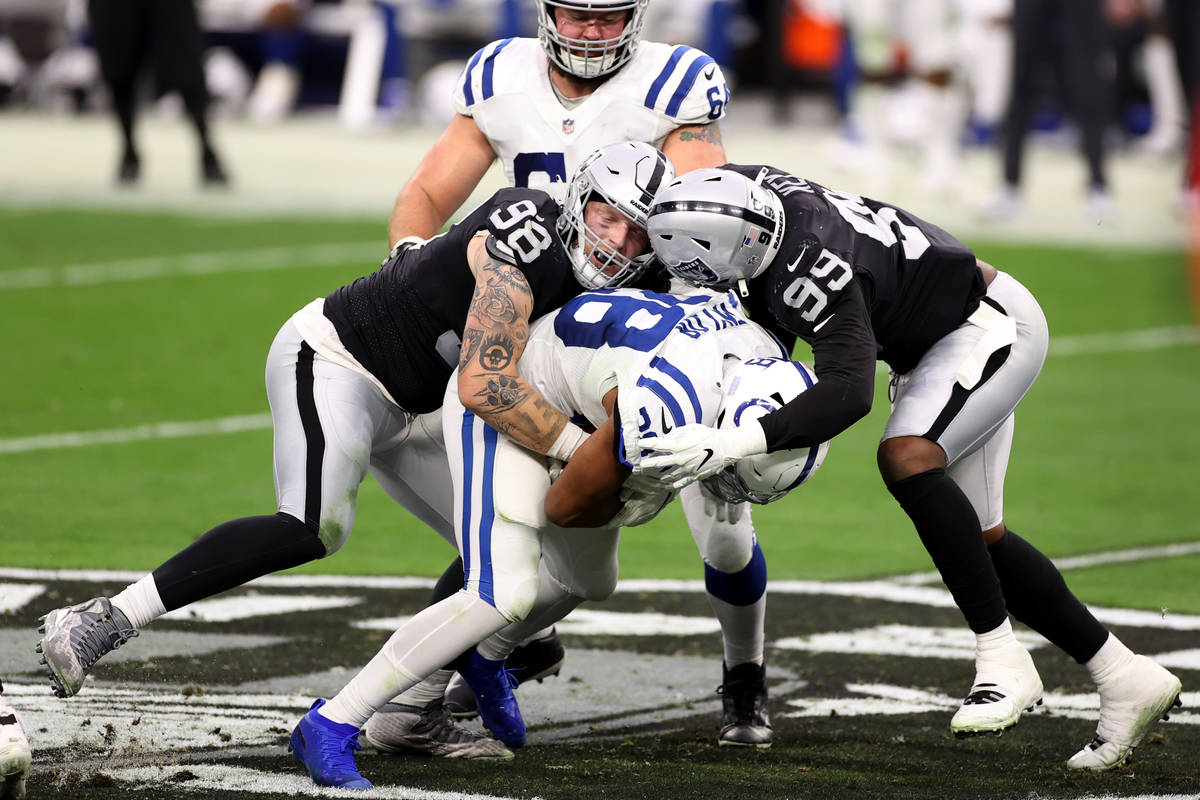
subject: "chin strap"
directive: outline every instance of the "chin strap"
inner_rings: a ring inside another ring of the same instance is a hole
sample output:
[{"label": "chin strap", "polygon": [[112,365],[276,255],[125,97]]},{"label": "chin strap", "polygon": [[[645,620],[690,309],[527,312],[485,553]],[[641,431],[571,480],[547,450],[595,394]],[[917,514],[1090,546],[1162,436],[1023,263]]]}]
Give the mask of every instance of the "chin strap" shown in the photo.
[{"label": "chin strap", "polygon": [[739,279],[737,282],[737,286],[740,297],[748,297],[749,294],[747,281],[744,279]]},{"label": "chin strap", "polygon": [[769,171],[769,168],[765,167],[761,167],[754,181],[754,185],[761,185]]}]

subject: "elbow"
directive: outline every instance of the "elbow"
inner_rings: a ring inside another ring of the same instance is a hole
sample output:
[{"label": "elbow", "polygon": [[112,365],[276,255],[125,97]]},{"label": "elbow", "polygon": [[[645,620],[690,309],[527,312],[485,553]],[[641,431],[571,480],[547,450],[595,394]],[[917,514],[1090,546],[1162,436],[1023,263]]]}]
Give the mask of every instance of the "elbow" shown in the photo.
[{"label": "elbow", "polygon": [[852,393],[847,397],[846,408],[846,413],[851,419],[851,424],[855,423],[868,415],[872,407],[873,401],[873,387],[869,387],[864,391],[857,391]]}]

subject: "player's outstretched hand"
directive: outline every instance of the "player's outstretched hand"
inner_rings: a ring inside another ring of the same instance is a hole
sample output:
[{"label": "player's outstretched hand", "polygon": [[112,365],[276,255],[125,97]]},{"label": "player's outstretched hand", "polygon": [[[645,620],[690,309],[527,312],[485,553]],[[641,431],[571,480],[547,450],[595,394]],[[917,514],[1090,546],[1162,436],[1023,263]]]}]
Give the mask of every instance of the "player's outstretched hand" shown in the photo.
[{"label": "player's outstretched hand", "polygon": [[677,489],[714,474],[739,459],[766,451],[765,435],[760,425],[753,421],[746,425],[722,429],[696,424],[682,426],[664,436],[640,440],[640,446],[651,452],[641,458],[636,471],[650,476]]}]

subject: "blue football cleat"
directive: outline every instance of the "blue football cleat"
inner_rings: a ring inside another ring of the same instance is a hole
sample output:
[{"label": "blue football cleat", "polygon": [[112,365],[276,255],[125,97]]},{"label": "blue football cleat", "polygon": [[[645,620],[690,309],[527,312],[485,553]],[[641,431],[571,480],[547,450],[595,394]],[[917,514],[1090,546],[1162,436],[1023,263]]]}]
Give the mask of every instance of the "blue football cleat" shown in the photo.
[{"label": "blue football cleat", "polygon": [[354,758],[354,751],[362,749],[357,740],[360,729],[348,724],[336,723],[320,715],[317,711],[326,701],[318,698],[293,730],[290,738],[289,751],[294,759],[304,764],[316,785],[350,789],[369,790],[374,786],[359,773]]},{"label": "blue football cleat", "polygon": [[483,657],[473,649],[466,666],[459,672],[472,690],[477,701],[479,713],[484,724],[496,737],[506,745],[513,748],[524,746],[526,739],[526,727],[513,691],[518,681],[505,666],[505,660],[491,660]]}]

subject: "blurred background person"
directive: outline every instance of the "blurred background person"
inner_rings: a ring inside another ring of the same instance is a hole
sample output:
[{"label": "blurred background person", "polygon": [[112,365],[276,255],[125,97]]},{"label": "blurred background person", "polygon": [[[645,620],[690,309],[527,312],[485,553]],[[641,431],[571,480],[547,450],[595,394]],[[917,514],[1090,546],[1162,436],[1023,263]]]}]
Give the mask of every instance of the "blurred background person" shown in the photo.
[{"label": "blurred background person", "polygon": [[119,124],[123,147],[117,174],[118,181],[124,184],[136,183],[140,175],[140,159],[135,140],[135,119],[137,111],[139,80],[145,66],[152,62],[158,89],[178,91],[197,136],[200,152],[200,173],[203,184],[221,186],[228,184],[228,177],[211,143],[207,120],[208,95],[202,61],[203,42],[193,0],[88,0],[88,17],[91,39],[99,57],[101,73],[110,93],[113,111]]},{"label": "blurred background person", "polygon": [[1103,0],[1012,0],[1012,83],[1004,127],[1002,147],[1003,185],[983,210],[991,218],[1015,217],[1022,209],[1020,188],[1026,140],[1043,94],[1041,90],[1047,71],[1056,79],[1054,97],[1072,116],[1079,133],[1081,151],[1087,166],[1086,209],[1088,216],[1098,221],[1113,218],[1116,209],[1110,194],[1105,162],[1105,131],[1111,117],[1113,62]]}]

